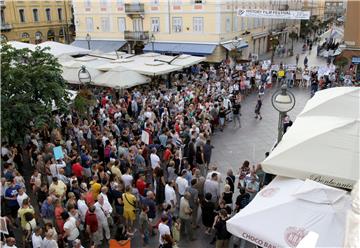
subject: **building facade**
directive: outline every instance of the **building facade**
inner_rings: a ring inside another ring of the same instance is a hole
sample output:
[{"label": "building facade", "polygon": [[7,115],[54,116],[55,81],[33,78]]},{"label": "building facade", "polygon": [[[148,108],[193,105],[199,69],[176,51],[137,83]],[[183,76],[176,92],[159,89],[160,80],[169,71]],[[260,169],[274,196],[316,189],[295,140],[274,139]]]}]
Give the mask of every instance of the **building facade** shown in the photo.
[{"label": "building facade", "polygon": [[357,80],[360,81],[360,36],[359,19],[358,19],[360,11],[360,1],[348,1],[347,4],[346,17],[344,29],[344,40],[345,46],[342,51],[341,55],[348,58],[349,62],[353,64],[355,68]]},{"label": "building facade", "polygon": [[69,43],[73,40],[74,32],[72,9],[70,0],[43,0],[31,1],[9,0],[0,0],[1,10],[1,40],[18,41],[37,44],[47,40]]},{"label": "building facade", "polygon": [[311,16],[322,21],[324,20],[325,6],[325,1],[327,0],[303,0],[303,10],[312,12],[311,13]]},{"label": "building facade", "polygon": [[269,50],[269,36],[273,32],[282,37],[284,43],[288,37],[289,27],[299,30],[301,21],[290,20],[286,21],[273,19],[248,18],[238,17],[236,12],[238,8],[247,9],[253,9],[300,10],[302,6],[302,0],[243,1],[239,0],[157,0],[140,1],[120,0],[115,1],[109,0],[92,1],[88,0],[73,0],[76,31],[77,36],[74,44],[82,47],[100,50],[105,47],[110,51],[118,50],[121,46],[126,51],[133,51],[139,48],[147,52],[152,51],[164,53],[186,53],[207,56],[208,61],[220,61],[227,56],[230,48],[226,45],[232,42],[235,37],[242,38],[242,42],[238,44],[237,48],[242,50],[243,58],[253,54],[261,55]]},{"label": "building facade", "polygon": [[326,0],[325,3],[324,16],[324,20],[334,19],[335,20],[341,17],[345,14],[346,8],[346,1],[344,0]]}]

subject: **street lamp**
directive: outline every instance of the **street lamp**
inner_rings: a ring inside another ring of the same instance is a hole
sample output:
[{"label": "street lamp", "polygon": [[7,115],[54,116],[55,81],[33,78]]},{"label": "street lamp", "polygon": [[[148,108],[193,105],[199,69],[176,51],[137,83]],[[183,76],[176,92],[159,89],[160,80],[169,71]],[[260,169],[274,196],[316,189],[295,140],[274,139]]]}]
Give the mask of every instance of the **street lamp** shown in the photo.
[{"label": "street lamp", "polygon": [[293,93],[287,90],[287,88],[286,84],[281,85],[281,89],[277,91],[272,95],[271,102],[273,106],[279,113],[278,131],[278,135],[277,144],[281,141],[283,134],[283,120],[287,113],[288,112],[294,108],[295,104],[295,97]]},{"label": "street lamp", "polygon": [[88,50],[90,50],[90,45],[91,37],[89,33],[87,33],[86,38],[86,40],[88,44]]},{"label": "street lamp", "polygon": [[155,37],[153,33],[150,37],[150,41],[152,44],[152,51],[154,54],[154,47]]},{"label": "street lamp", "polygon": [[232,44],[236,50],[236,52],[241,42],[241,38],[238,38],[236,35],[232,41]]},{"label": "street lamp", "polygon": [[82,84],[86,85],[91,83],[91,76],[89,72],[84,65],[82,65],[78,73],[78,77],[80,84]]}]

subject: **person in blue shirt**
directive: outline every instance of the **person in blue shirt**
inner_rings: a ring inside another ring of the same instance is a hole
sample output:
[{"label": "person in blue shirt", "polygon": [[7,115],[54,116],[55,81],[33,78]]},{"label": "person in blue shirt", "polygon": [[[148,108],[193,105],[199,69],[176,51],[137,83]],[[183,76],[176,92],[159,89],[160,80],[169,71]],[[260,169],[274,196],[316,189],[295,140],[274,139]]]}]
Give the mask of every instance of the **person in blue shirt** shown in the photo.
[{"label": "person in blue shirt", "polygon": [[17,201],[18,190],[20,189],[20,186],[16,184],[14,179],[13,177],[9,177],[9,180],[8,180],[10,184],[8,188],[6,189],[5,194],[6,205],[9,210],[11,217],[16,218],[17,216],[17,212],[19,208],[19,205]]}]

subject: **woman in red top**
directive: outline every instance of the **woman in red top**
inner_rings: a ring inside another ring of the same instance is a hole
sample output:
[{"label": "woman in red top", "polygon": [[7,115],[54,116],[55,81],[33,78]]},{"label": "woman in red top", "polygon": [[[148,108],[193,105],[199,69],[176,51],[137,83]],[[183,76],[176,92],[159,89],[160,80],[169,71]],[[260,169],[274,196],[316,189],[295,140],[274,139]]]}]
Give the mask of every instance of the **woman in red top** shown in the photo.
[{"label": "woman in red top", "polygon": [[63,225],[64,227],[64,221],[61,215],[64,211],[64,210],[59,199],[56,199],[55,202],[55,209],[54,211],[56,223],[57,229],[59,232],[59,234],[63,234],[64,232]]},{"label": "woman in red top", "polygon": [[82,177],[83,173],[83,168],[79,162],[78,160],[76,163],[72,165],[72,172],[78,179]]}]

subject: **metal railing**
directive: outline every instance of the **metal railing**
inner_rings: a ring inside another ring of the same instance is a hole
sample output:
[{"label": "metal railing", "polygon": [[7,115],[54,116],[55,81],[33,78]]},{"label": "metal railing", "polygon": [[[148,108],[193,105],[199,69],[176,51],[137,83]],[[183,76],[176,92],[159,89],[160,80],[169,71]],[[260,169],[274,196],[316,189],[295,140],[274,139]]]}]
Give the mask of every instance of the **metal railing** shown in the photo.
[{"label": "metal railing", "polygon": [[149,40],[149,32],[147,31],[126,31],[125,30],[124,35],[125,40],[142,41]]},{"label": "metal railing", "polygon": [[1,23],[1,31],[10,30],[12,29],[12,25],[7,23]]},{"label": "metal railing", "polygon": [[140,3],[136,4],[125,4],[125,13],[129,14],[130,13],[144,13],[144,4]]}]

